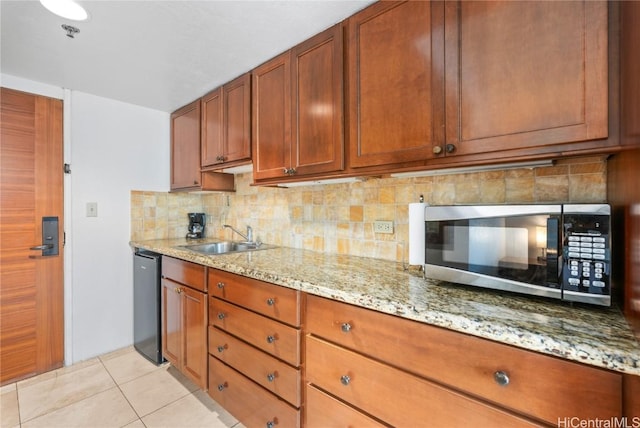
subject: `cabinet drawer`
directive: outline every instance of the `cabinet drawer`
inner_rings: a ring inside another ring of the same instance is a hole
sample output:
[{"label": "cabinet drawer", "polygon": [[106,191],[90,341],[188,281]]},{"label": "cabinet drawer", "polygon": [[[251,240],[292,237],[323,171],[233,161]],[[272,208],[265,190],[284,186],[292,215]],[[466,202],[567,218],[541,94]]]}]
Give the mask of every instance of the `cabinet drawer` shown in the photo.
[{"label": "cabinet drawer", "polygon": [[356,428],[381,427],[387,426],[369,417],[335,398],[330,396],[310,385],[306,386],[306,397],[305,426],[309,428],[350,427]]},{"label": "cabinet drawer", "polygon": [[259,384],[287,401],[295,407],[300,407],[301,387],[300,370],[292,367],[277,359],[214,327],[209,325],[209,353],[227,364]]},{"label": "cabinet drawer", "polygon": [[[313,296],[307,296],[307,320],[308,332],[428,378],[441,382],[499,404],[556,424],[559,417],[570,415],[586,419],[609,418],[621,415],[621,376],[616,373],[579,364],[432,326]],[[495,372],[505,372],[509,378],[509,384],[501,387],[494,378]]]},{"label": "cabinet drawer", "polygon": [[294,326],[300,326],[300,292],[295,290],[240,276],[219,270],[209,269],[208,280],[211,285],[210,290],[211,295],[239,305],[269,317]]},{"label": "cabinet drawer", "polygon": [[282,427],[300,427],[300,412],[242,375],[210,355],[209,360],[209,395],[233,415],[244,425],[248,427],[268,427],[270,422],[275,426]]},{"label": "cabinet drawer", "polygon": [[394,426],[414,426],[427,420],[429,426],[468,426],[471,420],[474,426],[493,426],[528,427],[537,425],[527,420],[459,394],[415,376],[311,336],[307,336],[306,347],[307,382],[317,386],[360,409]]},{"label": "cabinet drawer", "polygon": [[210,323],[231,334],[270,354],[279,358],[296,367],[300,366],[300,340],[301,334],[299,330],[216,298],[211,297],[209,302],[210,318]]},{"label": "cabinet drawer", "polygon": [[205,266],[165,256],[162,256],[162,276],[204,292],[207,292],[206,281]]}]

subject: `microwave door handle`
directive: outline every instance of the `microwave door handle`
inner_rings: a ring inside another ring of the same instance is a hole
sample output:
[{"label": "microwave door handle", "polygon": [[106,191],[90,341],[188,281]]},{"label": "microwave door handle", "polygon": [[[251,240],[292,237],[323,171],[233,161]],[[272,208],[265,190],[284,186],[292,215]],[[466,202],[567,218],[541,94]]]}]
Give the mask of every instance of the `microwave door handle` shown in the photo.
[{"label": "microwave door handle", "polygon": [[547,275],[547,282],[550,284],[559,285],[560,271],[560,255],[559,251],[560,245],[559,218],[555,217],[549,217],[547,220],[547,244],[546,253]]}]

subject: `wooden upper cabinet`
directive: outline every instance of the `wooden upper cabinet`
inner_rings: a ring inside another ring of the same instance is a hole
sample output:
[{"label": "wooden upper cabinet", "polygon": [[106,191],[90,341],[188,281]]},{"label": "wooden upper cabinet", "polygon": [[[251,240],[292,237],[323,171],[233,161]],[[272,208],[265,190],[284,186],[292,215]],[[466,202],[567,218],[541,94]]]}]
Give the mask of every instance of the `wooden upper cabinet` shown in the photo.
[{"label": "wooden upper cabinet", "polygon": [[201,165],[203,169],[223,162],[222,155],[224,150],[223,137],[223,115],[222,86],[206,94],[202,99],[201,146],[201,153],[202,161]]},{"label": "wooden upper cabinet", "polygon": [[291,53],[292,61],[292,107],[292,161],[290,175],[305,175],[338,171],[344,168],[343,84],[343,47],[342,26],[338,24],[293,48]]},{"label": "wooden upper cabinet", "polygon": [[621,87],[620,91],[622,100],[621,120],[622,134],[622,145],[640,147],[640,105],[638,101],[640,97],[640,55],[638,55],[638,46],[640,46],[640,12],[640,2],[630,1],[620,2],[621,10],[620,14],[621,18]]},{"label": "wooden upper cabinet", "polygon": [[443,139],[443,117],[444,113],[443,76],[444,56],[443,47],[443,24],[444,14],[442,2],[381,2],[367,8],[347,20],[349,166],[362,167],[420,161],[432,157],[433,140]]},{"label": "wooden upper cabinet", "polygon": [[213,169],[231,166],[248,162],[251,157],[251,141],[250,137],[251,127],[250,117],[251,107],[251,75],[248,73],[209,93],[202,98],[202,169]]},{"label": "wooden upper cabinet", "polygon": [[342,26],[338,24],[260,66],[253,71],[252,92],[252,127],[254,174],[254,180],[276,179],[329,173],[342,170],[344,166],[343,83],[343,67]]},{"label": "wooden upper cabinet", "polygon": [[[528,153],[559,152],[559,144],[604,138],[608,137],[607,58],[607,2],[583,1],[525,2],[495,1],[446,2],[445,10],[446,94],[446,145],[441,148],[441,156],[499,152],[518,149],[536,149]],[[508,152],[498,157],[512,156]]]},{"label": "wooden upper cabinet", "polygon": [[253,71],[252,89],[252,131],[254,179],[258,180],[284,176],[284,169],[289,167],[291,160],[290,156],[291,148],[291,93],[290,52],[286,52],[260,66]]},{"label": "wooden upper cabinet", "polygon": [[201,107],[200,100],[196,100],[171,114],[171,190],[180,190],[193,188],[197,188],[201,185],[200,164],[200,123]]}]

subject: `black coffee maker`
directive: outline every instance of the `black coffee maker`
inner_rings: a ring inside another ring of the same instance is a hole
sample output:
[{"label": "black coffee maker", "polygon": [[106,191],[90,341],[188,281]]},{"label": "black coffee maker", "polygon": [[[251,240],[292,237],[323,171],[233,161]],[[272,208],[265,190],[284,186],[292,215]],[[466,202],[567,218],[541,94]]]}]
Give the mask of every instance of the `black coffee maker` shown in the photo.
[{"label": "black coffee maker", "polygon": [[204,233],[206,217],[205,213],[188,213],[189,223],[188,228],[188,232],[186,236],[187,239],[199,239],[204,237]]}]

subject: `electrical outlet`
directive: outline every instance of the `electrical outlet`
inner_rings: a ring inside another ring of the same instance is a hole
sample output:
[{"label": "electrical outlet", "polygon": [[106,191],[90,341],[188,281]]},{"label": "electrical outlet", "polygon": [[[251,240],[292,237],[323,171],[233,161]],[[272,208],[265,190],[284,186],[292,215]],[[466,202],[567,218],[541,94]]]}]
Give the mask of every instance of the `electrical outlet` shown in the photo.
[{"label": "electrical outlet", "polygon": [[393,221],[385,221],[377,220],[379,221],[374,221],[374,232],[376,233],[393,234]]}]

